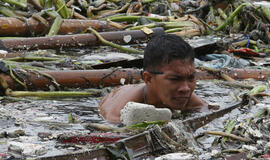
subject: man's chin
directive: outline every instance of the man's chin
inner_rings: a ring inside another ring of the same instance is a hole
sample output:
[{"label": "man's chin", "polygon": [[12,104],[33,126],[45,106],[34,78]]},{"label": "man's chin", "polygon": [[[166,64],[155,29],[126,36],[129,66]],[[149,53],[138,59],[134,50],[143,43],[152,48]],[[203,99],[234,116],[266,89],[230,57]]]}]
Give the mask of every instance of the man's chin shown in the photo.
[{"label": "man's chin", "polygon": [[178,100],[176,102],[175,100],[172,104],[171,106],[170,104],[171,108],[171,109],[178,110],[182,110],[186,109],[186,105],[188,101],[189,100],[180,100],[182,101]]}]

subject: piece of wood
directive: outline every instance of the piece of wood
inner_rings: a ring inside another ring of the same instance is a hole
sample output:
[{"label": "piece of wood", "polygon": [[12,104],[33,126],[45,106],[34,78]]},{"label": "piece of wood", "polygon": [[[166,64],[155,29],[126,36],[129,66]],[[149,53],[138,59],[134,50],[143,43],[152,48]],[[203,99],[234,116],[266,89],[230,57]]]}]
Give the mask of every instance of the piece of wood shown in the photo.
[{"label": "piece of wood", "polygon": [[207,113],[198,117],[193,118],[193,117],[189,119],[184,120],[183,123],[187,126],[189,130],[194,132],[195,131],[199,128],[207,124],[213,120],[217,118],[221,117],[226,114],[230,112],[234,109],[242,106],[246,104],[245,100],[242,101],[244,102],[237,102],[233,104],[228,106],[223,109],[210,113]]},{"label": "piece of wood", "polygon": [[[8,17],[0,17],[0,35],[3,36],[28,36],[41,35],[45,35],[49,30],[47,27],[37,20],[33,18],[26,19],[26,21],[25,22],[20,20],[16,18]],[[85,30],[90,26],[98,31],[109,31],[118,30],[118,29],[112,26],[107,22],[106,21],[92,20],[88,20],[68,19],[63,19],[63,22],[59,30],[58,34],[74,34],[81,33]]]},{"label": "piece of wood", "polygon": [[[8,48],[15,50],[26,49],[30,50],[35,49],[58,49],[63,47],[67,48],[76,47],[97,46],[102,44],[94,34],[75,34],[73,35],[59,35],[47,37],[39,37],[27,38],[7,39],[3,39],[2,41],[4,45]],[[156,28],[152,29],[153,33],[149,35],[140,30],[130,31],[122,31],[108,32],[104,32],[100,33],[101,36],[108,41],[117,42],[117,44],[128,44],[137,43],[141,41],[145,41],[146,39],[156,35],[164,34],[164,32],[163,28],[159,27],[160,28]],[[129,43],[125,43],[124,38],[124,36],[129,35],[131,35],[132,39]]]},{"label": "piece of wood", "polygon": [[[120,85],[124,80],[124,84],[139,83],[141,80],[140,70],[128,69],[109,69],[105,70],[81,70],[59,71],[51,71],[41,72],[42,74],[36,72],[16,72],[17,78],[21,80],[26,86],[27,90],[50,90],[50,87],[55,87],[55,84],[52,79],[45,76],[43,74],[50,75],[60,86],[61,90],[64,90],[66,88],[97,88],[109,86],[113,86]],[[24,90],[25,88],[20,84],[16,82],[13,78],[8,75],[1,73],[0,78],[8,83],[8,87],[14,91],[17,90]]]}]

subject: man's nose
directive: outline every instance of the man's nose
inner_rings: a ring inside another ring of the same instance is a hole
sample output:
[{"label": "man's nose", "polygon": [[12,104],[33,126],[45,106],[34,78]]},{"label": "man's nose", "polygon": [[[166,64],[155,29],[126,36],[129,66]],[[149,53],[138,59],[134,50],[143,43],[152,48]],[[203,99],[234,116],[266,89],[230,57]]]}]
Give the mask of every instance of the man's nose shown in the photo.
[{"label": "man's nose", "polygon": [[179,83],[178,92],[187,93],[189,93],[191,89],[189,85],[189,82],[187,81],[181,81],[183,82]]}]

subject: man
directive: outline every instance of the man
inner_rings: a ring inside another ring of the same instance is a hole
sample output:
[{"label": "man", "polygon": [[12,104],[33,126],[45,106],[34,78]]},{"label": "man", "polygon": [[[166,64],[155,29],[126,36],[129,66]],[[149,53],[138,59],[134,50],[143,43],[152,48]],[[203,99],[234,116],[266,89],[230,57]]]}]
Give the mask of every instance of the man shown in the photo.
[{"label": "man", "polygon": [[196,85],[194,61],[194,52],[191,46],[180,37],[172,34],[164,34],[153,38],[148,44],[144,52],[144,62],[142,77],[145,83],[141,84],[131,85],[126,85],[116,89],[105,97],[99,105],[101,115],[107,120],[111,122],[120,122],[120,111],[125,107],[126,103],[131,101],[153,105],[158,108],[168,108],[172,110],[179,110],[183,111],[188,110],[199,110],[207,104],[193,92]]}]

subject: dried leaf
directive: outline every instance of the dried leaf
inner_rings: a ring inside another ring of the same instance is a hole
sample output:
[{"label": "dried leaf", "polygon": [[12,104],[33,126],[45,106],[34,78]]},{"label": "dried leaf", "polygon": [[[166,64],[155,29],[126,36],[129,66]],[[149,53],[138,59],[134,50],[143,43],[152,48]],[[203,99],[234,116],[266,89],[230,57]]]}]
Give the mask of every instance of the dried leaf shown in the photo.
[{"label": "dried leaf", "polygon": [[153,30],[146,27],[144,27],[141,29],[145,34],[149,34],[148,35],[153,33]]}]

